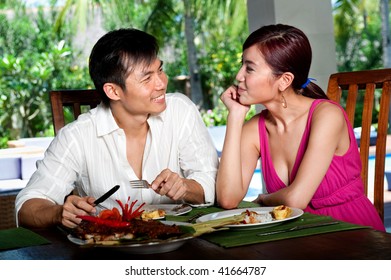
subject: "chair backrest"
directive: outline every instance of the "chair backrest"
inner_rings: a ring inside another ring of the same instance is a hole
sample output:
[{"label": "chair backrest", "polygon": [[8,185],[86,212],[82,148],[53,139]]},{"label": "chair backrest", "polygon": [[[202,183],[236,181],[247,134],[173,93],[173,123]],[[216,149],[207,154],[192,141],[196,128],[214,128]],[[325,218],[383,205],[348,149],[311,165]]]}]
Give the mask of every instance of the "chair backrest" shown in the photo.
[{"label": "chair backrest", "polygon": [[[346,101],[345,109],[352,125],[354,125],[354,118],[357,105],[362,106],[361,136],[360,141],[360,155],[362,166],[361,176],[364,182],[365,193],[373,202],[382,220],[384,221],[384,182],[386,147],[390,101],[391,89],[391,69],[381,69],[379,70],[370,70],[336,73],[331,75],[328,84],[327,94],[330,99],[340,103],[342,99]],[[370,138],[372,121],[372,117],[374,110],[374,105],[379,108],[378,117],[374,175],[373,190],[373,199],[368,193],[368,163],[370,147]],[[379,104],[375,103],[375,89],[381,89],[380,101]],[[344,95],[344,99],[340,98]]]},{"label": "chair backrest", "polygon": [[0,230],[5,229],[14,228],[16,227],[15,208],[15,201],[17,194],[17,192],[11,192],[9,193],[1,193],[0,196]]},{"label": "chair backrest", "polygon": [[73,89],[71,90],[54,90],[49,92],[52,111],[52,115],[55,135],[65,124],[64,110],[66,107],[70,107],[73,114],[74,120],[83,112],[83,106],[89,106],[89,108],[94,108],[101,102],[101,98],[98,92],[94,89]]}]

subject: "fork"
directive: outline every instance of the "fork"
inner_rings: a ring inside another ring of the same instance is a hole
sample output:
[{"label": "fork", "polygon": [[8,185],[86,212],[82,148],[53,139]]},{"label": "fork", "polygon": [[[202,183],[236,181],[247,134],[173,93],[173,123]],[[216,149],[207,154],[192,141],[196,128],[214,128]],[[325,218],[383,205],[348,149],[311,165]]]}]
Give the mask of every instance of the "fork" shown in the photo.
[{"label": "fork", "polygon": [[130,186],[133,188],[149,188],[150,186],[150,184],[145,180],[134,180],[130,181]]},{"label": "fork", "polygon": [[198,218],[206,214],[204,212],[200,212],[196,214],[195,214],[189,218],[186,222],[191,223],[195,222]]}]

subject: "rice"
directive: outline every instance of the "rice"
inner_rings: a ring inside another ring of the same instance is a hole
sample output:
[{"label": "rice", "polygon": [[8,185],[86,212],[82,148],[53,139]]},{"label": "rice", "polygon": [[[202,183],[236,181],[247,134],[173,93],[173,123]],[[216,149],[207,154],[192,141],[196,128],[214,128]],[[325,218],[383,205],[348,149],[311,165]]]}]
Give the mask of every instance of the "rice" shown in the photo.
[{"label": "rice", "polygon": [[271,213],[268,212],[258,213],[254,211],[245,211],[246,215],[243,221],[243,223],[247,224],[262,223],[273,221],[273,217],[272,217]]}]

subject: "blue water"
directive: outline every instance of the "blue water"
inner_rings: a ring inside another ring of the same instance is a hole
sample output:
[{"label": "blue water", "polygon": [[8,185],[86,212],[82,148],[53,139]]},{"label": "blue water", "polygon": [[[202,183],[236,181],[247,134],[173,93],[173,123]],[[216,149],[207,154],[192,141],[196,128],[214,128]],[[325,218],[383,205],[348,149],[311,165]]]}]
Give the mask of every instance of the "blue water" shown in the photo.
[{"label": "blue water", "polygon": [[249,188],[248,193],[247,191],[246,197],[249,197],[247,196],[251,197],[256,196],[261,193],[259,189]]},{"label": "blue water", "polygon": [[[385,158],[385,171],[391,171],[391,154],[387,154]],[[369,159],[368,164],[369,168],[374,168],[375,160],[375,156],[369,156]]]},{"label": "blue water", "polygon": [[263,193],[263,186],[261,174],[261,170],[260,169],[256,169],[255,171],[247,193],[244,199],[250,201],[256,198],[258,195],[259,194]]}]

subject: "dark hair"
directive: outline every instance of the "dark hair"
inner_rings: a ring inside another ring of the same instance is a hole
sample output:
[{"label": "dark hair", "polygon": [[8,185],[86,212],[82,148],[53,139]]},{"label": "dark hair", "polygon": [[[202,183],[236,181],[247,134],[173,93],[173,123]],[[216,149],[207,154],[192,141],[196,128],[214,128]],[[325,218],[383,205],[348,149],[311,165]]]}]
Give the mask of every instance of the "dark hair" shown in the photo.
[{"label": "dark hair", "polygon": [[89,72],[96,89],[101,95],[103,103],[107,106],[109,105],[109,99],[102,88],[105,83],[115,83],[123,89],[125,89],[125,81],[129,74],[132,73],[137,65],[141,64],[150,65],[156,58],[158,54],[159,48],[156,38],[149,34],[139,30],[138,29],[120,29],[111,31],[100,38],[92,49],[89,59]]},{"label": "dark hair", "polygon": [[251,46],[256,45],[266,61],[271,68],[274,76],[278,77],[286,72],[290,72],[295,76],[292,85],[293,89],[299,94],[316,99],[329,99],[319,86],[312,82],[302,89],[302,87],[307,81],[312,59],[312,52],[309,40],[305,34],[300,30],[292,26],[281,24],[263,26],[250,34],[243,45],[243,51]]}]

